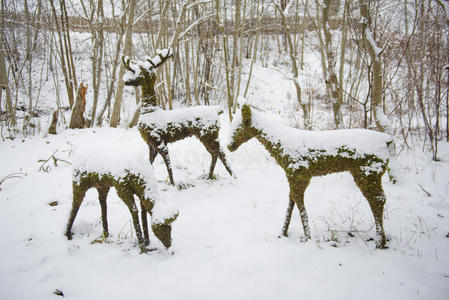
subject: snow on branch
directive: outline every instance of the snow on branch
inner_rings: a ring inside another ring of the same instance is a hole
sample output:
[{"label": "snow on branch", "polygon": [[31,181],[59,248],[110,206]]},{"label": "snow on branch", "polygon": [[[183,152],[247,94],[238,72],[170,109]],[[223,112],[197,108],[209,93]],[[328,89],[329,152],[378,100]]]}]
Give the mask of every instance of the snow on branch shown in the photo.
[{"label": "snow on branch", "polygon": [[187,32],[191,30],[198,25],[202,23],[205,19],[210,18],[210,17],[216,15],[214,14],[208,15],[201,18],[196,21],[190,25],[189,25],[185,31],[180,34],[181,28],[181,24],[186,12],[186,10],[191,8],[196,5],[211,2],[209,1],[200,1],[192,3],[191,4],[192,0],[186,0],[182,6],[181,11],[178,16],[176,21],[175,26],[174,32],[169,44],[168,48],[175,48],[179,41]]},{"label": "snow on branch", "polygon": [[216,15],[215,13],[211,13],[211,14],[206,15],[197,20],[189,25],[180,35],[179,33],[178,40],[182,40],[186,34],[197,26],[204,22],[206,20]]},{"label": "snow on branch", "polygon": [[150,9],[148,9],[140,15],[133,24],[133,26],[134,26],[139,23],[142,18],[148,13],[152,10]]},{"label": "snow on branch", "polygon": [[365,33],[366,39],[370,46],[374,52],[376,57],[379,57],[383,50],[384,49],[379,48],[373,38],[372,33],[369,27],[367,25],[365,28]]},{"label": "snow on branch", "polygon": [[446,22],[448,25],[449,27],[449,1],[447,0],[436,0],[438,4],[442,7],[443,10],[445,15]]}]

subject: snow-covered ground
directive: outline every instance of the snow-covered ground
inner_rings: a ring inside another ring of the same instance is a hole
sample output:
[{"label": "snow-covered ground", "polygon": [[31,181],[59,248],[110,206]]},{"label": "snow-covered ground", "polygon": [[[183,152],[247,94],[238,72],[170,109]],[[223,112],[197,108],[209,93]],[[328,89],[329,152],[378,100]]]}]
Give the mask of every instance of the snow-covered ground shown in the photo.
[{"label": "snow-covered ground", "polygon": [[[68,241],[64,235],[72,200],[71,176],[72,148],[88,130],[64,130],[60,124],[57,136],[38,135],[12,141],[0,142],[0,181],[9,174],[18,173],[18,177],[5,180],[0,187],[0,299],[58,299],[53,292],[57,289],[63,292],[66,299],[336,299],[448,299],[449,292],[449,144],[440,143],[440,162],[434,162],[418,146],[408,152],[403,151],[399,158],[400,181],[395,186],[384,176],[384,188],[386,193],[385,226],[389,250],[375,249],[373,218],[368,205],[349,174],[341,173],[313,179],[305,195],[313,239],[304,243],[300,218],[295,208],[288,237],[279,238],[288,202],[288,185],[283,171],[258,142],[253,139],[228,156],[237,178],[230,177],[219,160],[216,167],[217,180],[206,180],[211,158],[200,142],[191,138],[169,145],[176,187],[169,186],[165,165],[159,156],[154,163],[155,175],[164,198],[179,209],[179,216],[173,224],[173,245],[167,252],[153,235],[151,243],[160,250],[140,255],[128,210],[113,190],[109,193],[108,210],[110,237],[102,243],[95,242],[103,234],[97,192],[93,189],[88,192],[75,221],[73,240]],[[286,79],[288,67],[280,63],[274,68],[271,61],[265,69],[259,62],[255,65],[247,99],[249,103],[288,119],[290,125],[301,124],[293,83]],[[332,116],[316,102],[312,115],[313,128],[329,128]],[[319,61],[311,55],[306,57],[306,68],[312,76],[305,79],[304,86],[323,87],[323,83],[313,77],[313,70],[320,70]],[[90,82],[89,51],[80,51],[87,57],[79,57],[81,81]],[[54,105],[53,90],[46,86],[42,91],[40,106],[49,113]],[[122,114],[122,121],[129,119],[135,99],[129,87],[125,94],[126,107],[132,108]],[[222,113],[222,140],[225,145],[229,122]],[[39,119],[44,132],[50,119],[49,115]],[[83,41],[87,34],[80,34],[79,40]],[[58,159],[55,167],[51,154]],[[86,97],[91,100],[91,88]],[[85,50],[91,46],[84,41]],[[105,95],[104,84],[100,95]],[[120,147],[108,151],[121,151]]]},{"label": "snow-covered ground", "polygon": [[[43,162],[56,150],[55,157],[70,162],[73,143],[80,135],[87,134],[80,130],[68,130],[54,136],[28,138],[22,141],[10,141],[0,144],[1,177],[16,172],[22,172],[21,178],[7,179],[0,187],[0,299],[50,299],[58,297],[52,293],[59,288],[67,299],[360,299],[447,299],[449,292],[449,208],[448,200],[449,145],[443,144],[441,162],[432,162],[428,156],[417,152],[404,153],[400,160],[403,171],[400,184],[393,185],[384,177],[384,186],[388,197],[385,215],[385,226],[390,249],[378,250],[370,239],[374,237],[373,220],[367,202],[356,187],[350,175],[343,173],[314,179],[306,192],[305,199],[311,221],[313,240],[303,243],[299,216],[295,210],[288,238],[279,238],[288,198],[288,185],[282,171],[254,139],[229,156],[238,178],[231,178],[219,161],[216,168],[217,180],[205,180],[210,160],[209,154],[194,137],[169,145],[175,179],[184,189],[177,189],[168,184],[166,169],[160,157],[155,160],[155,172],[164,197],[179,208],[179,217],[173,224],[173,246],[169,251],[163,250],[161,245],[152,235],[152,244],[161,250],[140,255],[127,208],[113,191],[109,195],[108,208],[111,237],[104,243],[91,243],[103,234],[96,190],[89,190],[73,227],[74,238],[69,242],[63,234],[71,206],[71,166],[61,160],[56,167],[50,159],[47,171],[38,171]],[[222,119],[224,134],[229,124]]]}]

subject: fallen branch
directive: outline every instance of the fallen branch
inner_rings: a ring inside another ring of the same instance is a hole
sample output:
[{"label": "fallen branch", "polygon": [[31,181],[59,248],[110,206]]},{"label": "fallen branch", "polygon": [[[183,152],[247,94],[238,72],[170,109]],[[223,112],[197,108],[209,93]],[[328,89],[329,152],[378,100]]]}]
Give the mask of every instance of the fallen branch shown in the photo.
[{"label": "fallen branch", "polygon": [[54,155],[59,151],[57,150],[55,150],[48,159],[42,159],[38,160],[38,162],[42,162],[41,167],[40,165],[39,171],[43,171],[48,173],[51,169],[49,164],[47,164],[52,158],[54,166],[57,167],[58,165],[58,161],[60,161],[68,164],[71,165],[71,163],[63,159],[58,158]]}]

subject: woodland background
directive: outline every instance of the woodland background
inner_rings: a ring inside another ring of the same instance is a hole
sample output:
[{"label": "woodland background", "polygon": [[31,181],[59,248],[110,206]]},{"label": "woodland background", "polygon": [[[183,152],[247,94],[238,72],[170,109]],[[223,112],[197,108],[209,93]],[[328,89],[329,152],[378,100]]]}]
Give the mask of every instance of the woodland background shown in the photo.
[{"label": "woodland background", "polygon": [[[122,54],[141,59],[146,55],[152,56],[156,49],[166,47],[176,31],[182,33],[174,45],[175,57],[158,72],[157,94],[160,105],[165,110],[180,106],[219,104],[227,108],[230,120],[240,98],[248,98],[255,65],[277,69],[293,87],[287,95],[297,103],[285,113],[292,126],[308,129],[343,128],[363,127],[386,131],[395,136],[398,151],[419,145],[432,152],[434,161],[438,159],[438,141],[448,141],[449,15],[448,0],[415,1],[407,0],[359,0],[280,0],[187,1],[49,0],[1,1],[1,50],[0,54],[1,96],[1,136],[3,140],[47,131],[52,113],[57,109],[58,127],[68,127],[70,114],[76,100],[77,90],[81,82],[88,85],[84,126],[128,126],[135,112],[140,92],[124,89],[122,78],[125,70],[121,62]],[[314,118],[319,112],[324,114],[325,124]],[[134,94],[135,100],[127,100]],[[257,98],[251,101],[257,106]]]}]

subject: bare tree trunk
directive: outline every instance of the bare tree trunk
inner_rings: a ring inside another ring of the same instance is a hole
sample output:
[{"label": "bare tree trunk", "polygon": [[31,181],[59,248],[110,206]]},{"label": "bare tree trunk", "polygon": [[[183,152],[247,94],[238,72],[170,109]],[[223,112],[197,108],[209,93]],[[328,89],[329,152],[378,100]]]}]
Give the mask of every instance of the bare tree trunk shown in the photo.
[{"label": "bare tree trunk", "polygon": [[37,4],[37,18],[36,16],[37,21],[33,25],[35,28],[33,42],[32,51],[36,51],[37,48],[39,31],[41,30],[41,26],[40,22],[42,10],[42,5],[41,0],[38,0],[36,6]]},{"label": "bare tree trunk", "polygon": [[57,134],[56,128],[57,126],[58,119],[59,113],[59,109],[55,109],[52,116],[52,120],[48,130],[49,135],[50,134]]},{"label": "bare tree trunk", "polygon": [[292,69],[293,81],[296,91],[297,99],[302,109],[303,113],[303,121],[305,129],[311,129],[310,118],[309,113],[309,109],[307,105],[301,98],[301,89],[298,76],[299,74],[298,70],[297,65],[293,43],[290,35],[288,26],[286,18],[283,10],[279,7],[280,6],[273,1],[275,0],[271,0],[275,6],[281,17],[281,21],[283,30],[287,39],[288,46],[290,59],[292,65]]},{"label": "bare tree trunk", "polygon": [[240,44],[238,54],[239,55],[238,59],[237,70],[236,85],[234,95],[234,99],[233,114],[236,111],[238,103],[237,99],[238,99],[240,92],[241,79],[242,71],[242,64],[244,48],[243,45],[244,39],[243,35],[245,26],[246,14],[245,15],[246,10],[247,2],[248,1],[244,0],[243,7],[243,18],[239,17],[239,27],[238,25]]},{"label": "bare tree trunk", "polygon": [[337,129],[343,127],[343,118],[341,110],[342,103],[341,92],[340,94],[341,87],[335,72],[335,66],[336,62],[332,44],[332,36],[330,31],[329,16],[329,11],[331,3],[331,0],[324,0],[324,5],[322,11],[322,24],[324,35],[324,51],[326,59],[327,65],[327,73],[328,77],[325,78],[330,94],[331,101],[333,108],[334,119],[335,125]]},{"label": "bare tree trunk", "polygon": [[[92,18],[88,21],[90,26],[94,45],[93,44],[92,67],[92,78],[93,100],[93,104],[91,114],[91,120],[93,120],[89,123],[93,126],[95,122],[94,121],[96,118],[96,113],[100,89],[103,58],[104,41],[103,28],[104,13],[103,10],[103,0],[98,0],[98,5],[96,13],[95,24]],[[95,7],[93,1],[91,0],[91,7]],[[93,18],[93,10],[91,15]]]},{"label": "bare tree trunk", "polygon": [[238,96],[237,91],[236,83],[237,78],[236,71],[238,67],[241,63],[239,60],[239,40],[240,36],[241,16],[241,0],[235,0],[235,8],[234,12],[235,16],[234,21],[233,44],[232,55],[232,62],[230,72],[230,87],[232,99],[231,105],[234,106],[235,101]]},{"label": "bare tree trunk", "polygon": [[28,1],[26,0],[24,2],[24,9],[26,21],[25,38],[26,36],[25,52],[26,50],[25,60],[28,67],[27,73],[28,77],[28,86],[27,90],[28,102],[28,113],[27,113],[29,124],[31,124],[31,120],[34,116],[33,111],[33,98],[32,93],[33,89],[32,70],[32,62],[33,64],[32,55],[32,32],[31,28],[32,24],[32,20],[28,5]]},{"label": "bare tree trunk", "polygon": [[[192,72],[190,65],[190,54],[189,49],[190,45],[189,41],[186,41],[184,45],[185,54],[184,67],[184,77],[185,84],[186,102],[189,107],[192,103],[191,93],[190,76],[191,70]],[[184,23],[186,23],[186,17],[184,17]]]},{"label": "bare tree trunk", "polygon": [[[120,51],[123,41],[123,37],[126,31],[124,30],[126,22],[126,14],[123,14],[121,18],[120,22],[116,31],[118,31],[117,36],[117,41],[113,61],[112,72],[110,78],[107,95],[105,102],[101,108],[98,114],[96,123],[99,127],[101,125],[106,108],[111,106],[110,105],[113,93],[115,88],[115,84],[117,79],[116,75],[120,60]],[[112,8],[114,12],[114,7],[112,4]]]},{"label": "bare tree trunk", "polygon": [[[125,68],[123,64],[120,65],[118,80],[118,84],[116,93],[116,97],[113,108],[110,124],[111,127],[116,127],[119,125],[120,117],[120,112],[123,94],[124,86],[123,76],[125,72]],[[126,29],[125,40],[124,46],[123,55],[130,56],[132,48],[132,28],[134,20],[134,13],[135,7],[137,0],[130,2],[128,10],[128,20]]]},{"label": "bare tree trunk", "polygon": [[[213,57],[214,40],[212,30],[212,23],[208,22],[207,24],[201,24],[197,27],[197,31],[199,38],[197,53],[197,69],[195,74],[197,75],[196,79],[194,82],[194,92],[196,103],[199,104],[200,102],[200,95],[203,100],[204,104],[208,105],[209,103],[211,80],[211,71],[213,63],[212,61]],[[194,9],[195,16],[197,19],[201,17],[201,14],[197,5]],[[204,58],[204,63],[201,69],[201,53]],[[202,77],[200,74],[202,68]]]},{"label": "bare tree trunk", "polygon": [[68,17],[66,5],[65,0],[60,0],[61,20],[62,30],[65,49],[65,53],[67,60],[67,65],[71,89],[73,93],[77,86],[76,69],[74,64],[72,48],[71,44],[70,31],[69,17]]},{"label": "bare tree trunk", "polygon": [[[12,102],[10,90],[9,85],[8,73],[6,68],[6,64],[4,55],[5,51],[4,47],[4,42],[2,41],[0,45],[1,46],[0,55],[0,97],[1,95],[1,91],[5,90],[6,98],[6,107],[8,115],[7,119],[11,122],[10,124],[14,127],[16,124],[15,110]],[[1,101],[1,96],[0,99]]]},{"label": "bare tree trunk", "polygon": [[227,38],[225,30],[225,26],[220,17],[220,11],[219,0],[215,0],[215,5],[217,17],[217,23],[221,30],[222,36],[224,56],[226,82],[227,100],[229,118],[232,122],[232,115],[233,97],[232,92],[231,79],[230,68],[228,60],[228,45]]},{"label": "bare tree trunk", "polygon": [[78,128],[80,129],[86,127],[86,125],[88,125],[85,121],[84,115],[86,104],[85,94],[87,90],[87,86],[84,86],[82,82],[78,88],[76,101],[73,109],[72,112],[69,128],[73,129]]},{"label": "bare tree trunk", "polygon": [[360,13],[363,19],[361,24],[362,28],[363,49],[370,55],[372,68],[371,96],[371,101],[372,109],[377,128],[380,132],[388,132],[388,127],[386,117],[383,112],[382,104],[383,84],[383,72],[381,58],[381,51],[376,44],[373,37],[371,25],[372,23],[371,14],[368,8],[367,0],[359,0],[360,6]]},{"label": "bare tree trunk", "polygon": [[305,3],[305,7],[303,15],[303,19],[301,31],[301,46],[300,65],[300,69],[303,70],[304,66],[304,48],[305,42],[304,44],[305,39],[306,25],[306,10],[308,6],[308,0],[306,0]]},{"label": "bare tree trunk", "polygon": [[70,108],[72,108],[74,103],[73,86],[73,82],[72,82],[68,71],[66,59],[68,58],[64,55],[65,52],[63,42],[63,36],[62,29],[59,23],[54,3],[54,0],[50,0],[50,3],[53,15],[53,18],[55,22],[57,34],[58,34],[59,46],[59,57],[64,78],[64,80],[68,96],[69,104]]},{"label": "bare tree trunk", "polygon": [[339,84],[340,82],[339,90],[339,94],[340,92],[339,98],[342,104],[344,99],[343,91],[344,81],[344,77],[343,79],[344,73],[345,59],[347,42],[348,24],[347,18],[349,11],[349,1],[345,0],[344,4],[344,8],[341,32],[342,30],[341,41],[340,59],[339,78]]},{"label": "bare tree trunk", "polygon": [[257,59],[257,54],[259,37],[261,33],[259,29],[260,25],[259,8],[259,6],[257,2],[256,11],[257,17],[256,26],[257,30],[255,34],[256,35],[253,47],[253,52],[247,82],[244,93],[244,98],[248,97],[247,96],[247,92],[248,92],[251,79],[252,76],[253,66]]}]

